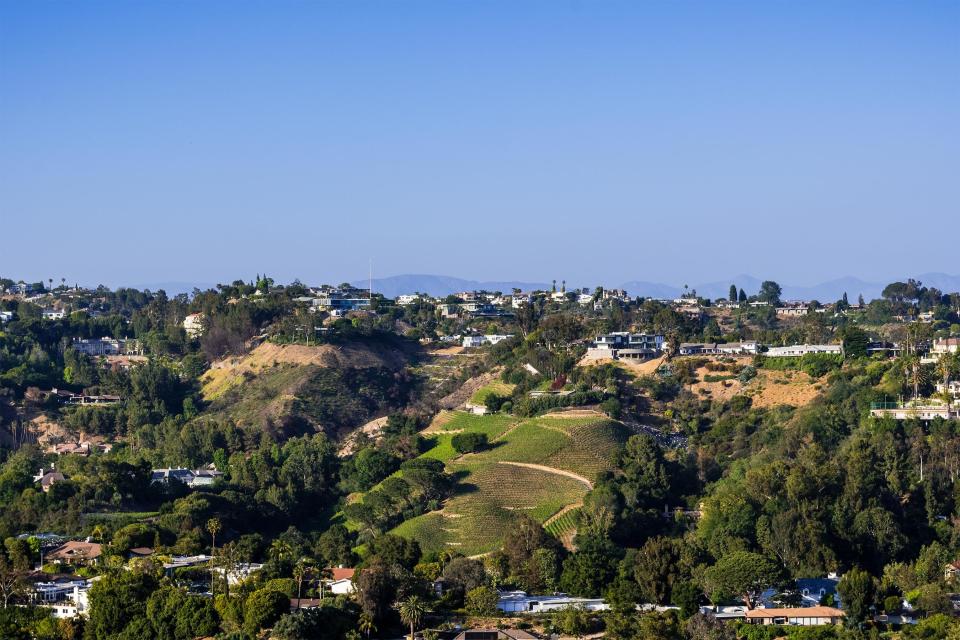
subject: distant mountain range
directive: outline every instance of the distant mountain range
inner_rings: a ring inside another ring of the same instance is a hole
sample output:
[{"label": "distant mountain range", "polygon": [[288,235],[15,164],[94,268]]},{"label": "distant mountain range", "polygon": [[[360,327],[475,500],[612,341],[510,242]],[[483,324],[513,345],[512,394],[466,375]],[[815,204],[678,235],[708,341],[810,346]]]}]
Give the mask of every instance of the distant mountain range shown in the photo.
[{"label": "distant mountain range", "polygon": [[[540,282],[479,281],[439,275],[406,274],[373,279],[374,291],[391,298],[403,294],[419,292],[435,296],[443,296],[462,291],[483,290],[509,292],[515,287],[526,291],[537,289],[550,289],[551,283]],[[861,294],[866,300],[877,299],[888,282],[869,282],[852,276],[848,276],[809,286],[796,285],[780,282],[785,300],[818,300],[822,302],[831,302],[839,299],[845,292],[852,302]],[[763,280],[750,275],[742,274],[726,280],[689,284],[689,289],[706,298],[727,298],[730,285],[734,284],[750,295],[757,293]],[[676,298],[684,292],[683,286],[645,281],[631,281],[608,286],[625,289],[631,296],[662,298]],[[960,292],[960,276],[937,273],[926,273],[910,277],[922,282],[925,286],[937,288],[945,292]],[[354,286],[366,287],[369,282],[365,279],[353,281]],[[573,289],[573,285],[568,283],[568,288]]]}]

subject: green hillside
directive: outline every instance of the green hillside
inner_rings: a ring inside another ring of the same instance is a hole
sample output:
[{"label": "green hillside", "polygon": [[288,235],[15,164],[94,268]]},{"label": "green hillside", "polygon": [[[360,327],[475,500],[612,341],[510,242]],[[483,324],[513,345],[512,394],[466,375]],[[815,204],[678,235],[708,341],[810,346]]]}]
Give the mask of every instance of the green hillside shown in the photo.
[{"label": "green hillside", "polygon": [[[433,446],[422,455],[444,461],[448,471],[458,479],[456,493],[439,510],[407,520],[394,529],[392,533],[416,539],[425,552],[454,549],[467,555],[482,554],[497,547],[516,514],[525,513],[544,523],[559,513],[549,530],[560,539],[569,539],[576,522],[576,508],[599,473],[611,467],[614,454],[630,433],[625,427],[600,415],[574,417],[544,416],[525,420],[503,415],[477,416],[458,412],[439,427],[435,426],[424,434],[433,439]],[[486,432],[491,442],[490,447],[481,452],[458,456],[450,444],[453,434],[464,431]]]}]

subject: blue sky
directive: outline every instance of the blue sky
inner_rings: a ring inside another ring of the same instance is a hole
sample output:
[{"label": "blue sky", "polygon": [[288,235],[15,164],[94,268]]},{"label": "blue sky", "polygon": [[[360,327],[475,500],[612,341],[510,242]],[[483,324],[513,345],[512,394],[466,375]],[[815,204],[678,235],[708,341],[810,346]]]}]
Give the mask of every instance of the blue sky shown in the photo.
[{"label": "blue sky", "polygon": [[742,272],[803,285],[848,274],[878,280],[927,271],[960,272],[957,250],[960,192],[960,7],[958,2],[172,2],[4,2],[0,8],[0,275],[116,285],[174,281],[217,282],[267,272],[279,280],[336,281],[365,275],[372,256],[377,274],[434,273],[481,279],[561,280],[586,284],[646,280],[676,283],[721,279]]}]

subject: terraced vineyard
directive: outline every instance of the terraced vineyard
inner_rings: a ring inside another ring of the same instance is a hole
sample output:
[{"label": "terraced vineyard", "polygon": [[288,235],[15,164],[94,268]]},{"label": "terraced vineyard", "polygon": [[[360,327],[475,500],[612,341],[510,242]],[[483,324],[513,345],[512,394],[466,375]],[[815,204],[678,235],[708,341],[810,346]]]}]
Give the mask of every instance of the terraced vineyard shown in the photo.
[{"label": "terraced vineyard", "polygon": [[486,385],[477,390],[471,397],[469,403],[483,406],[488,396],[495,394],[502,396],[510,396],[514,389],[515,385],[507,383],[497,380]]},{"label": "terraced vineyard", "polygon": [[[454,548],[469,556],[495,550],[517,513],[525,513],[541,522],[548,522],[548,531],[568,545],[576,530],[578,508],[593,479],[602,471],[611,467],[614,454],[630,434],[626,427],[599,414],[574,417],[543,416],[526,420],[502,415],[479,416],[456,412],[434,423],[423,435],[434,438],[435,445],[422,455],[444,460],[448,470],[459,478],[458,491],[440,510],[408,520],[394,529],[393,533],[416,539],[426,552]],[[449,442],[453,434],[466,430],[485,432],[491,440],[491,448],[481,452],[457,457]]]}]

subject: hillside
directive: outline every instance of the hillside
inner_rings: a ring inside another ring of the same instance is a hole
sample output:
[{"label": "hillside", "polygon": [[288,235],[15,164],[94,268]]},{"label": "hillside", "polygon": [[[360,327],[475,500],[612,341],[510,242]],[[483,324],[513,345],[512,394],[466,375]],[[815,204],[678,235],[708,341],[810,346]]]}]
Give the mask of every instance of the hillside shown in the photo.
[{"label": "hillside", "polygon": [[[467,555],[481,554],[497,548],[516,513],[523,512],[548,525],[549,531],[569,545],[576,522],[572,512],[578,506],[600,472],[612,468],[614,454],[629,435],[627,428],[598,413],[580,411],[570,416],[560,413],[526,419],[502,415],[477,416],[461,412],[443,412],[423,433],[433,445],[422,456],[441,460],[458,481],[455,493],[440,509],[403,522],[392,532],[417,540],[425,551],[454,549]],[[459,456],[450,444],[454,434],[465,431],[486,432],[491,444],[485,451]]]},{"label": "hillside", "polygon": [[416,378],[405,368],[414,355],[400,345],[384,341],[366,342],[358,340],[343,344],[317,346],[262,344],[246,355],[217,362],[201,377],[202,395],[209,404],[205,413],[207,417],[226,419],[240,425],[252,425],[293,434],[319,430],[335,435],[403,406],[409,401],[417,385]]}]

